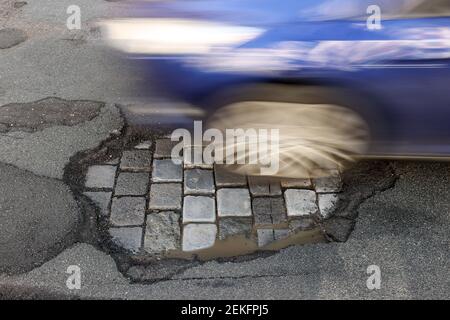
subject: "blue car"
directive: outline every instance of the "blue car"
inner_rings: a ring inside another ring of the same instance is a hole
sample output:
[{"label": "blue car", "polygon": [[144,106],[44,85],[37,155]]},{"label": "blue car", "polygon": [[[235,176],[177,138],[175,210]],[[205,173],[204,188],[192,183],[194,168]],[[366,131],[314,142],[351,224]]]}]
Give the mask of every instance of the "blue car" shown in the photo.
[{"label": "blue car", "polygon": [[[415,157],[437,158],[450,156],[450,0],[430,0],[369,1],[361,0],[181,0],[177,1],[158,1],[131,4],[127,13],[104,23],[105,34],[111,45],[140,66],[164,94],[203,109],[208,128],[231,128],[279,129],[280,176],[313,176],[317,167],[342,167],[362,157]],[[246,173],[254,173],[248,167]]]}]

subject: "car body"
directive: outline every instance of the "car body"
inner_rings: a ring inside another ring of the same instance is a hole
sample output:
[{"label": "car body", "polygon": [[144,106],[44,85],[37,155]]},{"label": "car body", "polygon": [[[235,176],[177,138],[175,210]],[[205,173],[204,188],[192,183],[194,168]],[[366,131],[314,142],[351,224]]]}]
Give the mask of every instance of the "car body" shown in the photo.
[{"label": "car body", "polygon": [[[133,45],[129,45],[125,51],[127,59],[134,61],[149,76],[149,80],[163,88],[166,95],[200,107],[207,111],[213,110],[209,98],[230,88],[244,87],[250,84],[269,83],[323,86],[335,88],[365,99],[371,104],[370,112],[364,114],[365,120],[378,129],[371,133],[375,142],[367,153],[374,156],[446,157],[450,155],[450,21],[449,10],[441,13],[433,11],[429,13],[426,4],[440,3],[446,9],[450,9],[444,1],[425,1],[424,11],[414,11],[420,1],[370,1],[345,0],[335,1],[288,0],[281,2],[273,0],[189,0],[132,4],[124,17],[146,21],[169,22],[184,24],[188,21],[201,21],[206,29],[211,25],[211,33],[218,36],[221,31],[233,33],[223,26],[237,27],[236,32],[242,32],[242,40],[221,46],[218,39],[213,39],[211,47],[205,48],[199,44],[197,48],[187,47],[185,51],[155,46],[133,50]],[[381,11],[381,28],[370,28],[368,21],[374,12],[368,7],[372,4],[376,4]],[[205,33],[207,39],[212,34]]]}]

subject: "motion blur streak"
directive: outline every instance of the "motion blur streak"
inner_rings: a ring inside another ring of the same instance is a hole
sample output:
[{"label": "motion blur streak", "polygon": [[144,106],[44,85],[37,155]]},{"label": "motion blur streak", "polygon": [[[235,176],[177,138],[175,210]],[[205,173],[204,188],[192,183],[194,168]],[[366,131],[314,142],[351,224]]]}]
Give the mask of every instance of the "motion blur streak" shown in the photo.
[{"label": "motion blur streak", "polygon": [[[183,127],[192,125],[192,120],[202,120],[223,130],[237,128],[253,128],[280,129],[280,176],[314,176],[313,170],[318,164],[340,168],[363,156],[416,157],[450,157],[450,4],[449,0],[286,0],[281,3],[277,0],[175,0],[131,3],[126,14],[102,23],[106,40],[145,74],[143,92],[147,91],[149,82],[163,98],[200,108],[205,116],[182,117],[183,123],[173,123]],[[153,118],[175,115],[176,111],[151,113]],[[257,172],[245,165],[236,170],[250,173]],[[372,29],[369,21],[376,21],[377,27]],[[368,7],[377,7],[373,13]],[[170,123],[167,118],[160,122]]]}]

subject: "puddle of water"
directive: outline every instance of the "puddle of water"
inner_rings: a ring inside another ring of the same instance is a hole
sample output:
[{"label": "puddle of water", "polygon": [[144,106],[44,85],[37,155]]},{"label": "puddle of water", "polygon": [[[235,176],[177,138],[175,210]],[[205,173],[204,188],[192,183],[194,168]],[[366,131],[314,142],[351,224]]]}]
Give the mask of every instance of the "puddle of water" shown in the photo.
[{"label": "puddle of water", "polygon": [[189,259],[196,257],[200,260],[204,261],[208,260],[212,260],[220,258],[229,258],[251,254],[260,251],[278,251],[284,248],[294,245],[312,244],[315,243],[326,242],[319,227],[311,230],[298,232],[287,237],[286,238],[275,241],[264,247],[259,247],[256,241],[256,237],[248,238],[243,235],[239,235],[228,238],[224,240],[216,240],[215,245],[209,248],[197,251],[189,252],[184,252],[180,250],[168,252],[165,256],[166,258]]}]

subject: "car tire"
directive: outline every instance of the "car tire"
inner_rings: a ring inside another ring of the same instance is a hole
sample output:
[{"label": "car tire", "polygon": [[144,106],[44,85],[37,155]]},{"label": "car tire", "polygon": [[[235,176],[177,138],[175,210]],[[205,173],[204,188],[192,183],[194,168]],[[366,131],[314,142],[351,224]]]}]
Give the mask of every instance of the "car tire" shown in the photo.
[{"label": "car tire", "polygon": [[[361,109],[361,103],[347,92],[334,88],[270,84],[245,86],[235,90],[222,91],[212,102],[214,111],[207,121],[207,128],[212,129],[219,129],[225,138],[227,129],[241,129],[240,134],[261,132],[261,128],[273,132],[277,128],[279,135],[273,139],[268,133],[269,159],[266,154],[264,163],[249,161],[255,158],[255,149],[260,157],[259,148],[260,142],[251,139],[247,136],[220,144],[216,148],[223,148],[221,160],[228,169],[241,174],[299,178],[312,178],[326,176],[334,170],[343,170],[368,151],[370,144],[370,128]],[[246,143],[245,154],[235,154],[234,163],[227,160],[226,155],[231,150],[236,153],[242,142]],[[275,167],[268,160],[278,161],[278,170],[268,170],[267,166]],[[274,139],[278,139],[279,148],[274,147],[276,144]]]}]

